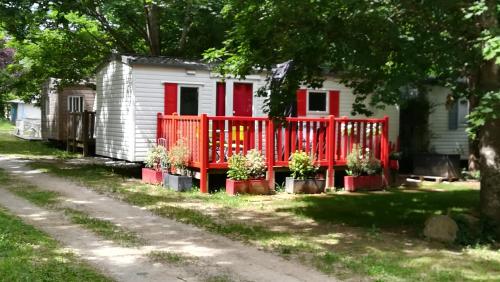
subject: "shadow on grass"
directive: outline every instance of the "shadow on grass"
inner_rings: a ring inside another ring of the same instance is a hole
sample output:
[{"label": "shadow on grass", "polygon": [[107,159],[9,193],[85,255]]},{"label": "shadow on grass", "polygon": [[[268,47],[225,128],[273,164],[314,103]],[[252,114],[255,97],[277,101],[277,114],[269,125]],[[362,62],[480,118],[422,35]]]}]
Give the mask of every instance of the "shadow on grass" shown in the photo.
[{"label": "shadow on grass", "polygon": [[10,133],[0,132],[0,154],[18,155],[28,157],[50,156],[54,156],[58,158],[69,158],[75,156],[75,154],[64,151],[57,148],[51,144],[47,142],[33,140],[31,141],[21,139],[9,134]]},{"label": "shadow on grass", "polygon": [[357,227],[378,227],[382,228],[421,227],[430,214],[437,214],[458,213],[477,210],[479,206],[479,190],[463,189],[444,191],[422,190],[399,191],[395,190],[383,193],[365,193],[328,195],[324,197],[306,196],[295,199],[293,207],[279,208],[278,211],[292,212],[292,213],[322,222],[339,223]]}]

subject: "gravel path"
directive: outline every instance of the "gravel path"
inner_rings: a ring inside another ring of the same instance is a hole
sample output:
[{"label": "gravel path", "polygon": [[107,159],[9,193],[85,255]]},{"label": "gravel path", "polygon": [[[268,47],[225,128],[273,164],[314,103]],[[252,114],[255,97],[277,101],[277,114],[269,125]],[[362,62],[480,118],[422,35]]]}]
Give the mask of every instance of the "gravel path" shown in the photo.
[{"label": "gravel path", "polygon": [[[98,252],[100,269],[105,269],[105,273],[116,273],[116,279],[120,281],[158,281],[156,277],[162,277],[161,281],[176,281],[180,279],[188,281],[205,280],[210,277],[222,275],[236,281],[334,281],[335,279],[299,264],[292,262],[224,237],[209,233],[196,227],[153,215],[148,211],[100,194],[62,178],[49,175],[29,168],[24,160],[0,158],[0,167],[20,178],[45,190],[55,191],[63,195],[65,205],[85,212],[94,217],[106,219],[135,232],[147,241],[147,246],[139,248],[119,248],[107,245],[91,234],[84,232],[82,237],[78,232],[71,230],[82,229],[74,226],[69,229],[61,228],[70,224],[59,217],[48,217],[42,222],[32,219],[32,215],[42,211],[32,206],[23,214],[25,202],[10,203],[0,194],[0,204],[25,218],[32,224],[44,230],[68,246],[74,248],[86,259],[92,261],[92,257]],[[165,276],[157,276],[157,266],[147,262],[145,254],[152,250],[173,252],[196,258],[195,262],[186,265],[165,269],[165,264],[161,267]],[[119,263],[120,259],[115,258],[113,253],[124,253],[124,264]],[[0,189],[2,194],[10,194],[3,189]],[[124,265],[129,265],[133,268],[129,270]],[[43,211],[49,214],[54,212]],[[49,223],[49,227],[43,228]]]}]

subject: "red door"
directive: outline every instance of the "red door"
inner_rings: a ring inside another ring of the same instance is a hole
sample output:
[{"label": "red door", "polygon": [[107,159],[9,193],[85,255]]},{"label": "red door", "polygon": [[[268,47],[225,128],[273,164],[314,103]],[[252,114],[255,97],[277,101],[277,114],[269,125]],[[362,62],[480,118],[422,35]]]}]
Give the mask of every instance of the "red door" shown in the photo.
[{"label": "red door", "polygon": [[253,95],[252,84],[246,83],[234,83],[233,92],[233,116],[252,116],[252,97]]}]

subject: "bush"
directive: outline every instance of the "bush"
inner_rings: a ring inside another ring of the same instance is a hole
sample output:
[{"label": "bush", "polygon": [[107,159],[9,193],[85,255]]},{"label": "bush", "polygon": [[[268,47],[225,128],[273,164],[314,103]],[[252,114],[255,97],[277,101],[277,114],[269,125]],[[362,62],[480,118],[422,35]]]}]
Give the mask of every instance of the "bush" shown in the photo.
[{"label": "bush", "polygon": [[167,152],[165,147],[158,145],[154,145],[148,152],[145,162],[145,166],[151,168],[152,168],[158,171],[169,166],[169,161],[167,156]]},{"label": "bush", "polygon": [[364,174],[363,166],[362,162],[363,156],[362,148],[356,144],[354,144],[351,153],[348,154],[347,159],[347,166],[348,170],[346,171],[348,175],[356,176],[360,176]]},{"label": "bush", "polygon": [[246,180],[249,178],[248,167],[248,162],[246,157],[240,154],[236,154],[236,155],[231,156],[228,161],[228,167],[229,169],[227,174],[228,174],[229,179],[234,180]]},{"label": "bush", "polygon": [[314,166],[313,162],[313,158],[305,152],[300,151],[296,151],[291,155],[291,159],[289,162],[289,167],[292,173],[292,177],[295,179],[299,179],[301,180],[313,177],[316,173],[319,167]]},{"label": "bush", "polygon": [[251,149],[253,150],[248,151],[246,156],[248,168],[248,177],[252,179],[258,179],[265,178],[265,176],[267,168],[266,164],[265,159],[261,152],[255,149]]},{"label": "bush", "polygon": [[368,175],[372,175],[379,174],[382,170],[382,168],[380,160],[376,159],[371,152],[367,151],[365,155],[363,155],[363,149],[355,143],[351,152],[347,157],[347,165],[348,169],[347,171],[348,175],[357,176]]},{"label": "bush", "polygon": [[172,147],[168,153],[168,158],[170,165],[174,168],[178,170],[180,170],[181,175],[187,175],[187,170],[186,172],[187,164],[188,166],[190,160],[191,154],[190,150],[186,143],[183,139],[179,139],[176,144]]}]

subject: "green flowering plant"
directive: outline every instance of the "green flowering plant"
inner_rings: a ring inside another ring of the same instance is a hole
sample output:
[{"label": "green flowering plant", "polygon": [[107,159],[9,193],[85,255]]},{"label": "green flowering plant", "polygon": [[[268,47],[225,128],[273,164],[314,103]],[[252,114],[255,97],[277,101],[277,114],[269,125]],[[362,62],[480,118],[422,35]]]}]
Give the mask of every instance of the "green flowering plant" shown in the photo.
[{"label": "green flowering plant", "polygon": [[250,179],[260,179],[265,178],[265,176],[267,168],[264,156],[262,154],[259,150],[253,149],[249,151],[248,151],[246,155],[247,163],[248,175]]},{"label": "green flowering plant", "polygon": [[382,171],[382,168],[380,160],[376,159],[367,147],[364,154],[363,149],[360,145],[354,144],[351,153],[348,154],[347,159],[347,164],[348,170],[346,171],[348,175],[353,176],[373,175],[378,174]]},{"label": "green flowering plant", "polygon": [[363,157],[363,152],[362,148],[358,145],[354,143],[351,153],[348,154],[347,159],[347,166],[348,170],[346,170],[347,174],[351,176],[359,176],[363,175],[364,170],[363,169],[363,163],[362,165]]},{"label": "green flowering plant", "polygon": [[180,171],[181,175],[187,175],[187,166],[189,163],[191,157],[191,153],[189,148],[186,144],[186,141],[182,139],[179,139],[175,145],[168,151],[168,159],[171,166],[176,169]]},{"label": "green flowering plant", "polygon": [[159,171],[163,168],[164,169],[169,167],[169,162],[166,148],[160,145],[154,145],[148,152],[145,162],[145,166],[156,170]]},{"label": "green flowering plant", "polygon": [[291,154],[291,158],[289,162],[289,166],[291,174],[294,179],[302,180],[313,177],[317,173],[318,167],[314,165],[314,161],[312,157],[305,152],[301,151],[297,151]]},{"label": "green flowering plant", "polygon": [[228,169],[229,167],[227,174],[229,178],[229,179],[239,181],[243,180],[247,180],[249,177],[248,161],[246,157],[241,154],[236,154],[231,156],[228,160]]}]

